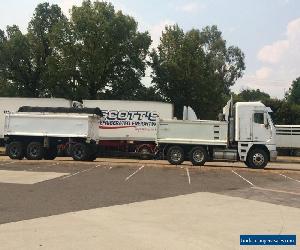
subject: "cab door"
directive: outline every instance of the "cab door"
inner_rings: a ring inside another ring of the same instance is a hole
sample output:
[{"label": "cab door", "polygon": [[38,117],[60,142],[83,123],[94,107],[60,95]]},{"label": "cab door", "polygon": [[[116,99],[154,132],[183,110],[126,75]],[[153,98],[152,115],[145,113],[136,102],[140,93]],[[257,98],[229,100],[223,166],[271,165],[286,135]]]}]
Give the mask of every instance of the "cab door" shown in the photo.
[{"label": "cab door", "polygon": [[266,112],[262,111],[255,111],[253,115],[253,120],[252,118],[253,123],[253,127],[252,131],[253,137],[253,141],[265,142],[271,139],[271,128],[268,116]]}]

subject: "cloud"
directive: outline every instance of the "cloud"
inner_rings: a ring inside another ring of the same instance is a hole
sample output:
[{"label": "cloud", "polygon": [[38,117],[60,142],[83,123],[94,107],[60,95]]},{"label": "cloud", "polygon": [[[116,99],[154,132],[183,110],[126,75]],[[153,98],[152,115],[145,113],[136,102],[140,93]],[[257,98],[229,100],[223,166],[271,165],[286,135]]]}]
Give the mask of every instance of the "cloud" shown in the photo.
[{"label": "cloud", "polygon": [[260,61],[264,63],[277,64],[285,62],[287,62],[290,57],[294,58],[296,57],[300,58],[300,18],[298,18],[288,23],[286,33],[286,39],[276,41],[269,45],[264,46],[258,53],[257,57]]},{"label": "cloud", "polygon": [[273,43],[274,44],[264,46],[259,52],[257,56],[258,58],[261,62],[275,64],[279,62],[284,54],[289,48],[289,41],[287,40],[281,40]]},{"label": "cloud", "polygon": [[260,69],[256,71],[256,77],[259,79],[264,80],[262,79],[267,79],[271,74],[272,73],[272,69],[268,67],[264,67],[260,68]]},{"label": "cloud", "polygon": [[287,25],[284,37],[264,46],[258,51],[257,56],[259,68],[254,73],[249,72],[242,79],[241,78],[233,89],[237,90],[238,87],[243,87],[247,86],[251,88],[259,88],[264,91],[269,93],[273,96],[281,98],[284,96],[284,92],[289,88],[293,80],[300,76],[300,18],[290,21]]},{"label": "cloud", "polygon": [[198,3],[200,2],[189,2],[185,4],[178,7],[177,6],[177,10],[188,13],[196,13],[206,8],[207,7],[203,4]]}]

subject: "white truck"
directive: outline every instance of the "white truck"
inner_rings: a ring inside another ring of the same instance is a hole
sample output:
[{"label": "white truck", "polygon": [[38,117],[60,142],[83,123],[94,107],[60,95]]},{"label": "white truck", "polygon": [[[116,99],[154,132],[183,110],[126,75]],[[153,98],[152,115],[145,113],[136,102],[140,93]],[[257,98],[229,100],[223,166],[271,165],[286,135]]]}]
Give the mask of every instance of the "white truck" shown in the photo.
[{"label": "white truck", "polygon": [[276,144],[278,151],[284,154],[293,155],[299,155],[300,153],[300,125],[275,125],[276,131]]},{"label": "white truck", "polygon": [[111,100],[83,100],[83,106],[90,108],[98,107],[102,110],[104,118],[99,125],[99,135],[100,139],[99,144],[99,152],[105,154],[119,153],[121,152],[126,154],[131,153],[135,153],[143,158],[147,158],[155,153],[156,143],[156,138],[158,118],[165,119],[173,119],[173,104],[161,102],[143,101]]},{"label": "white truck", "polygon": [[260,102],[238,102],[233,106],[231,99],[224,108],[221,121],[201,120],[190,121],[174,120],[160,120],[157,131],[157,143],[162,157],[167,159],[172,164],[177,165],[181,164],[184,160],[190,160],[192,164],[198,166],[202,165],[207,161],[243,161],[249,168],[264,168],[270,160],[275,160],[277,156],[276,146],[275,142],[276,132],[271,118],[267,111],[270,110]]},{"label": "white truck", "polygon": [[72,107],[72,101],[66,99],[60,98],[29,98],[9,97],[0,97],[0,144],[3,144],[4,134],[4,125],[5,115],[6,113],[15,112],[22,106],[29,106],[50,107]]},{"label": "white truck", "polygon": [[60,108],[52,108],[22,107],[19,113],[6,113],[5,118],[4,133],[6,144],[6,154],[12,159],[22,159],[25,157],[31,160],[37,160],[46,159],[50,160],[55,158],[57,154],[57,146],[60,144],[68,144],[70,147],[70,153],[74,160],[94,160],[97,155],[97,144],[99,140],[98,126],[100,118],[102,114],[100,109],[88,109]]}]

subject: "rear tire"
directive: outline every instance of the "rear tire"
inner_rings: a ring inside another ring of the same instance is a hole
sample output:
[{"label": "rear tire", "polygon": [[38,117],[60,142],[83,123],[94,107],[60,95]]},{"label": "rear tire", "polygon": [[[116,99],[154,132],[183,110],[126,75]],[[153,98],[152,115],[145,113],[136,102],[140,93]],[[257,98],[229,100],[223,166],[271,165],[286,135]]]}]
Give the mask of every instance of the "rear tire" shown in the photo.
[{"label": "rear tire", "polygon": [[57,157],[58,153],[58,151],[57,147],[51,147],[47,149],[44,154],[44,159],[47,160],[53,160]]},{"label": "rear tire", "polygon": [[184,160],[184,150],[179,146],[173,146],[169,148],[167,154],[167,160],[168,160],[170,164],[175,165],[180,165]]},{"label": "rear tire", "polygon": [[152,158],[152,152],[150,148],[146,146],[144,146],[140,148],[139,149],[138,151],[140,159],[144,160],[148,160]]},{"label": "rear tire", "polygon": [[28,144],[27,149],[26,158],[29,160],[39,160],[43,159],[44,155],[44,150],[43,145],[39,142],[32,142]]},{"label": "rear tire", "polygon": [[255,169],[261,169],[265,168],[268,162],[268,156],[265,150],[257,148],[258,149],[252,149],[248,154],[248,156],[245,164],[249,167]]},{"label": "rear tire", "polygon": [[24,158],[25,153],[24,152],[24,147],[22,142],[18,141],[14,141],[10,143],[9,143],[6,148],[6,154],[12,159],[16,159],[20,160]]},{"label": "rear tire", "polygon": [[76,143],[76,144],[72,146],[72,150],[71,152],[72,158],[76,161],[84,161],[89,160],[90,152],[88,145],[87,145],[84,143]]},{"label": "rear tire", "polygon": [[195,147],[191,150],[189,154],[189,158],[193,165],[196,166],[200,166],[204,165],[207,160],[208,156],[207,157],[207,152],[204,147],[198,146],[200,147]]},{"label": "rear tire", "polygon": [[97,156],[96,154],[93,154],[89,156],[87,160],[89,161],[93,161],[96,160]]}]

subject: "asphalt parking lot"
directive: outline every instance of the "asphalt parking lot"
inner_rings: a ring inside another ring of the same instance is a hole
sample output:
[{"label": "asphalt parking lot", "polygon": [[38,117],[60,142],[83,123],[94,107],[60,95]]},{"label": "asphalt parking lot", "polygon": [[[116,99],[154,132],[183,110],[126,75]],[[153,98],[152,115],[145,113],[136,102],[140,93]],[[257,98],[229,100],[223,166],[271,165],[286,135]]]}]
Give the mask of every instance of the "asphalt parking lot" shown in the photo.
[{"label": "asphalt parking lot", "polygon": [[[239,235],[248,231],[253,234],[262,233],[288,233],[300,235],[300,161],[296,158],[281,158],[277,163],[272,163],[264,170],[253,170],[245,168],[242,163],[208,163],[202,167],[193,167],[186,163],[179,167],[167,165],[165,161],[142,161],[130,159],[98,159],[93,162],[75,162],[67,158],[51,161],[14,161],[1,156],[0,163],[0,238],[4,249],[24,248],[22,249],[48,248],[73,249],[69,237],[79,245],[90,240],[87,248],[94,248],[92,244],[101,244],[111,249],[151,249],[181,249],[186,246],[191,249],[199,249],[199,246],[207,246],[202,249],[224,249],[227,244],[213,240],[214,234],[222,233],[219,239],[228,244],[228,249],[239,249]],[[58,231],[66,226],[72,232],[77,226],[82,229],[82,223],[72,225],[73,218],[63,219],[71,215],[80,215],[80,222],[84,216],[84,222],[91,226],[97,233],[88,232],[80,234],[80,243],[73,233],[60,239]],[[155,237],[159,237],[156,241],[138,234],[148,230],[160,231],[159,221],[152,222],[163,215],[169,217],[161,219],[164,226],[174,224],[173,229],[167,227]],[[127,243],[134,236],[123,235],[124,231],[118,232],[124,226],[129,233],[134,226],[135,241]],[[103,231],[108,234],[110,225],[111,234],[102,239]],[[177,235],[182,230],[181,235],[189,234],[180,240]],[[53,227],[42,229],[44,225],[49,225],[54,222]],[[237,218],[245,222],[239,225]],[[202,230],[207,227],[207,236]],[[100,217],[96,229],[94,224]],[[259,225],[255,225],[253,221],[260,221]],[[202,225],[206,219],[207,226]],[[122,212],[111,212],[117,209]],[[201,218],[198,224],[193,224]],[[190,224],[189,229],[183,229]],[[173,231],[177,226],[179,231]],[[225,228],[231,232],[224,232]],[[229,216],[238,216],[235,219]],[[266,220],[267,225],[261,220]],[[236,230],[236,235],[231,234]],[[100,229],[104,227],[108,230]]]}]

